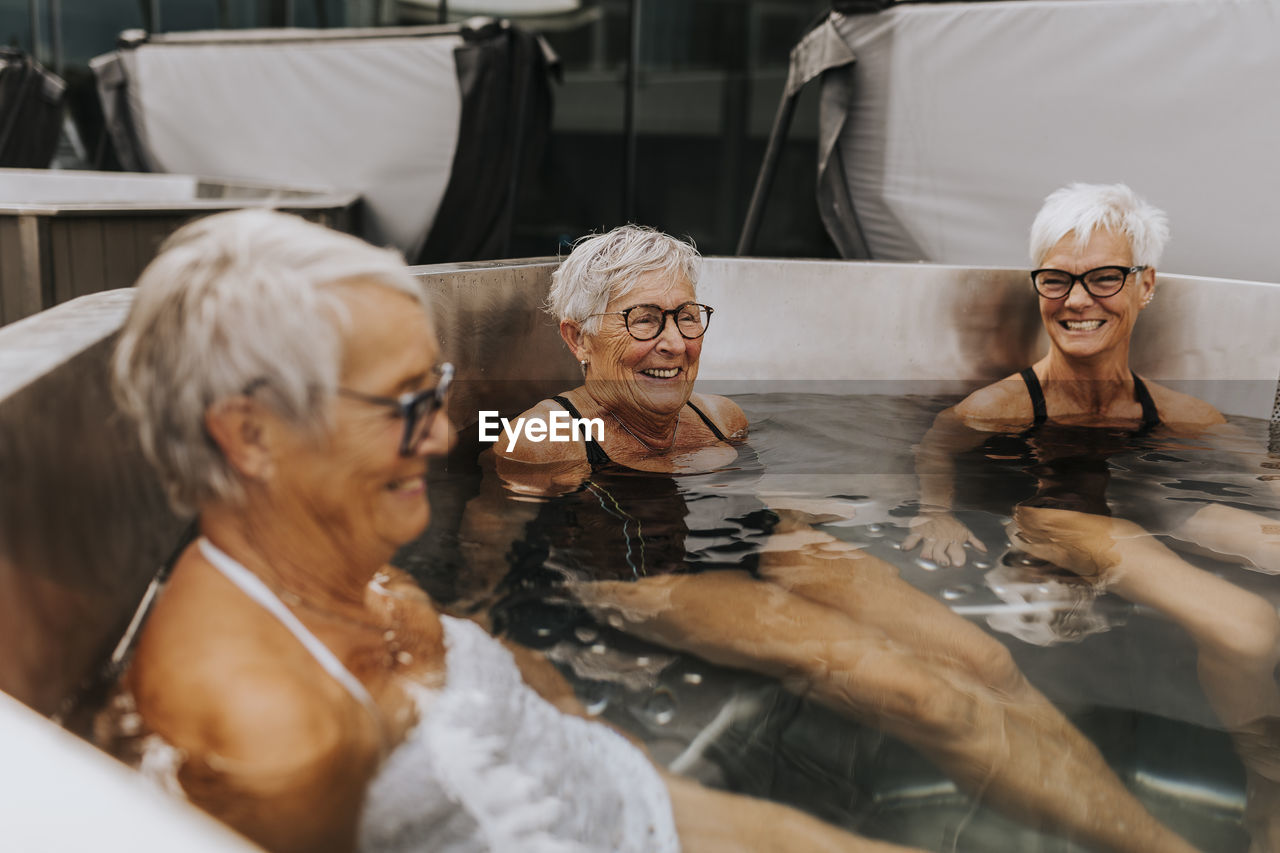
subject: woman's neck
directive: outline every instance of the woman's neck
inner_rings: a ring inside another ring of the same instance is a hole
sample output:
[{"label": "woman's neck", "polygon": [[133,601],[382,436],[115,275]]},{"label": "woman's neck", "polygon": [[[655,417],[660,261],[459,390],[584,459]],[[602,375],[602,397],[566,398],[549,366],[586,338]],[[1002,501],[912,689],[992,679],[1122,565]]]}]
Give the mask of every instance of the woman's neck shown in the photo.
[{"label": "woman's neck", "polygon": [[[598,416],[605,417],[607,430],[617,428],[635,442],[652,451],[666,451],[673,447],[677,438],[683,405],[673,412],[659,412],[627,404],[623,401],[604,401],[593,395],[589,387],[584,386],[583,393]],[[584,411],[584,416],[594,416]]]},{"label": "woman's neck", "polygon": [[1123,356],[1109,355],[1085,359],[1069,358],[1054,350],[1034,367],[1042,382],[1046,396],[1057,397],[1067,402],[1068,411],[1105,415],[1114,408],[1128,405],[1134,398],[1132,372],[1128,366],[1127,351]]},{"label": "woman's neck", "polygon": [[268,512],[257,512],[250,506],[216,505],[203,509],[200,519],[201,533],[215,545],[260,578],[275,591],[297,599],[301,603],[323,610],[365,607],[368,583],[391,555],[358,554],[324,531],[281,522]]}]

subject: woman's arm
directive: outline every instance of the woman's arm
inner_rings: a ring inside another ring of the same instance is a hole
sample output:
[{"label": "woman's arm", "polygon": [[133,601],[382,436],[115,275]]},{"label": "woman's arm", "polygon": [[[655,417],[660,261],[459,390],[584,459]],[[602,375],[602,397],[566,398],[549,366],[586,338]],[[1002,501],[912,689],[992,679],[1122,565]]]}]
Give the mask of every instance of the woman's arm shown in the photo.
[{"label": "woman's arm", "polygon": [[332,697],[278,671],[247,672],[238,667],[235,677],[200,683],[171,681],[163,689],[163,695],[139,696],[139,708],[150,727],[183,755],[177,778],[189,800],[273,853],[349,853],[355,849],[359,813],[364,793],[377,764],[380,744],[366,712],[352,701],[352,708],[343,710]]},{"label": "woman's arm", "polygon": [[935,562],[940,566],[962,566],[966,562],[965,543],[986,553],[986,545],[952,514],[954,503],[956,457],[982,443],[987,434],[970,427],[958,406],[941,412],[916,449],[915,463],[919,486],[920,510],[902,544],[905,551],[922,544],[921,557]]},{"label": "woman's arm", "polygon": [[1269,574],[1280,574],[1280,520],[1223,504],[1211,503],[1200,509],[1171,533],[1176,537],[1197,544],[1215,553],[1243,559],[1260,571]]},{"label": "woman's arm", "polygon": [[1019,507],[1009,534],[1016,547],[1094,580],[1124,598],[1158,611],[1187,631],[1199,649],[1201,678],[1210,700],[1222,721],[1230,728],[1280,713],[1280,691],[1275,672],[1280,660],[1280,621],[1275,606],[1249,591],[1191,565],[1137,525],[1124,520],[1058,509]]}]

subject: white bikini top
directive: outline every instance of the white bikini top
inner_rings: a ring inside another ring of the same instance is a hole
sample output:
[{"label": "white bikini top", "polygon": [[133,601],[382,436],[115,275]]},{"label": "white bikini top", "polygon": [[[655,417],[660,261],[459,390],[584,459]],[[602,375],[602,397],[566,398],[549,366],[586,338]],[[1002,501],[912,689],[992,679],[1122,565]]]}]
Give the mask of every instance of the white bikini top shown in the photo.
[{"label": "white bikini top", "polygon": [[381,719],[381,714],[372,697],[364,686],[317,637],[306,628],[271,589],[258,577],[203,536],[196,541],[203,556],[220,572],[253,600],[274,615],[299,641],[331,676],[340,683],[377,719]]},{"label": "white bikini top", "polygon": [[[598,723],[562,713],[525,684],[510,652],[473,622],[442,616],[446,653],[446,683],[439,689],[408,685],[420,719],[385,760],[366,791],[358,834],[360,853],[607,853],[677,853],[680,849],[667,788],[649,760],[621,735]],[[215,568],[281,621],[325,669],[380,720],[381,715],[368,692],[332,652],[304,626],[260,579],[203,537],[197,541],[202,553]]]}]

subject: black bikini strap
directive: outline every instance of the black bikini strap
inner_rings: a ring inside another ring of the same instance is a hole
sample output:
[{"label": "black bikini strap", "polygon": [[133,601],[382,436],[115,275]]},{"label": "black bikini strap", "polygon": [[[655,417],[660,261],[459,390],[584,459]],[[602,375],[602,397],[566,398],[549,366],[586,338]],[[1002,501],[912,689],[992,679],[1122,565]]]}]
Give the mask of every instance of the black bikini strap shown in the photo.
[{"label": "black bikini strap", "polygon": [[[584,446],[588,463],[594,468],[611,463],[611,459],[600,444],[587,432],[584,441]],[[557,395],[550,398],[563,408],[576,420],[582,417],[580,411],[571,403],[567,397]]]},{"label": "black bikini strap", "polygon": [[1043,389],[1032,367],[1027,367],[1019,373],[1024,382],[1031,399],[1034,415],[1032,427],[1042,426],[1047,420],[1047,411]]},{"label": "black bikini strap", "polygon": [[693,410],[712,432],[718,440],[727,443],[729,440],[706,414],[690,401],[686,404]]},{"label": "black bikini strap", "polygon": [[1136,374],[1131,372],[1134,384],[1135,400],[1140,404],[1142,411],[1142,418],[1140,431],[1148,431],[1161,423],[1157,408],[1146,386]]}]

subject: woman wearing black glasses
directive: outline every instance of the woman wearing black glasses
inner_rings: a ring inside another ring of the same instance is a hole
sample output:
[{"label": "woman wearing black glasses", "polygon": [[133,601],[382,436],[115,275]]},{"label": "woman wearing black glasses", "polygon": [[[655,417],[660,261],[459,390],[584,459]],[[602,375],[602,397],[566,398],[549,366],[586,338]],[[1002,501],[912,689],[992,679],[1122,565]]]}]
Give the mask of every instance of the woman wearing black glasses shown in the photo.
[{"label": "woman wearing black glasses", "polygon": [[[1128,365],[1134,324],[1156,294],[1155,270],[1168,235],[1166,216],[1123,185],[1073,184],[1050,194],[1031,228],[1031,256],[1037,267],[1030,275],[1049,342],[1049,352],[1029,368],[979,390],[939,415],[917,452],[921,511],[902,548],[922,547],[921,556],[943,566],[965,564],[967,545],[985,552],[988,546],[952,513],[967,500],[957,494],[969,478],[1015,503],[1007,533],[1013,548],[987,576],[987,585],[998,592],[1039,589],[1040,605],[1053,595],[1065,595],[1060,608],[1045,607],[1040,613],[989,617],[991,626],[1039,646],[1074,641],[1110,626],[1089,606],[1104,590],[1159,612],[1188,633],[1198,649],[1197,669],[1206,698],[1234,739],[1251,777],[1247,817],[1257,850],[1275,850],[1280,843],[1280,773],[1277,769],[1280,692],[1275,673],[1280,660],[1280,621],[1273,601],[1191,565],[1148,531],[1155,531],[1245,562],[1248,567],[1267,574],[1280,573],[1280,525],[1273,519],[1226,503],[1171,500],[1168,494],[1121,494],[1122,517],[1112,516],[1113,468],[1129,459],[1235,433],[1216,409],[1204,401],[1140,378]],[[993,471],[1000,466],[1015,469],[1002,477]]]},{"label": "woman wearing black glasses", "polygon": [[[1166,215],[1122,185],[1073,184],[1050,194],[1031,228],[1031,257],[1039,267],[1030,274],[1050,346],[1046,355],[1029,368],[977,391],[939,415],[917,454],[922,510],[903,546],[908,550],[922,545],[921,556],[942,566],[965,564],[967,545],[985,552],[987,546],[954,516],[956,458],[980,444],[996,441],[1009,445],[991,449],[994,457],[1029,453],[1037,464],[1027,467],[1039,480],[1038,492],[1019,501],[1022,507],[1053,507],[1107,515],[1108,457],[1132,446],[1160,425],[1167,436],[1199,436],[1211,432],[1231,433],[1219,411],[1204,401],[1140,378],[1129,367],[1130,341],[1138,317],[1155,296],[1155,269],[1168,237]],[[1241,510],[1212,503],[1190,517],[1162,522],[1217,550],[1246,556],[1265,571],[1280,571],[1280,544],[1259,532],[1265,520]],[[1019,436],[1011,445],[1001,437]]]},{"label": "woman wearing black glasses", "polygon": [[[1049,352],[1028,369],[977,391],[939,416],[918,457],[922,511],[903,548],[922,546],[921,556],[942,566],[965,564],[965,544],[985,552],[987,546],[951,513],[954,489],[953,458],[991,433],[1042,429],[1047,424],[1081,427],[1119,427],[1145,433],[1161,423],[1186,425],[1197,430],[1223,422],[1222,416],[1205,402],[1140,379],[1129,367],[1130,338],[1139,315],[1155,296],[1157,264],[1169,234],[1165,215],[1123,186],[1074,184],[1050,194],[1031,228],[1031,255],[1038,268],[1030,274],[1049,341]],[[1086,499],[1098,508],[1096,488],[1076,488],[1090,493]],[[1098,478],[1075,477],[1076,482],[1098,486]]]},{"label": "woman wearing black glasses", "polygon": [[[578,672],[598,672],[619,631],[717,663],[774,676],[796,693],[899,737],[920,749],[962,786],[1000,809],[1105,850],[1189,850],[1141,808],[1085,738],[1025,680],[1002,645],[897,577],[895,568],[808,523],[838,517],[815,501],[803,506],[755,494],[759,465],[746,441],[747,419],[732,400],[696,393],[693,387],[712,312],[695,294],[699,259],[692,246],[651,229],[627,226],[579,241],[554,275],[547,306],[583,371],[584,383],[535,406],[521,416],[548,435],[557,419],[574,418],[600,425],[597,432],[559,443],[530,437],[527,427],[495,444],[495,467],[508,499],[491,487],[469,507],[463,539],[483,544],[470,562],[481,577],[503,578],[459,607],[489,610],[496,631],[545,649]],[[642,651],[623,677],[643,681],[661,654]]]}]

